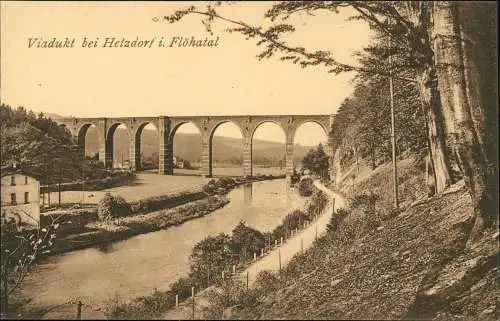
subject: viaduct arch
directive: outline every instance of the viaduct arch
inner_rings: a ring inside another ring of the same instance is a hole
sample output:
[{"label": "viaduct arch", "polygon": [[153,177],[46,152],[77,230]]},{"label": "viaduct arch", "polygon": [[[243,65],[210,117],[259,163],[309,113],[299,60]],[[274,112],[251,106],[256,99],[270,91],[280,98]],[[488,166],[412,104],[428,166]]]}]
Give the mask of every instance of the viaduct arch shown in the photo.
[{"label": "viaduct arch", "polygon": [[[286,138],[285,148],[286,166],[286,176],[289,177],[293,172],[294,139],[296,131],[303,123],[313,122],[319,124],[324,130],[326,134],[330,132],[333,120],[333,115],[251,115],[247,116],[176,116],[105,118],[76,118],[56,119],[58,123],[66,126],[81,147],[85,148],[85,133],[92,124],[97,130],[99,141],[99,158],[108,169],[113,165],[113,136],[115,128],[121,124],[127,128],[130,140],[129,149],[130,168],[135,171],[140,169],[140,157],[141,135],[142,131],[147,124],[152,124],[157,128],[159,149],[159,174],[173,175],[173,141],[175,133],[182,124],[191,123],[197,127],[201,135],[201,143],[202,147],[200,175],[208,177],[212,177],[212,167],[211,156],[213,135],[218,126],[227,122],[234,123],[241,130],[243,141],[243,164],[245,176],[252,176],[252,139],[257,127],[266,122],[273,122],[282,128]],[[330,140],[324,149],[330,157],[330,163],[333,158]]]}]

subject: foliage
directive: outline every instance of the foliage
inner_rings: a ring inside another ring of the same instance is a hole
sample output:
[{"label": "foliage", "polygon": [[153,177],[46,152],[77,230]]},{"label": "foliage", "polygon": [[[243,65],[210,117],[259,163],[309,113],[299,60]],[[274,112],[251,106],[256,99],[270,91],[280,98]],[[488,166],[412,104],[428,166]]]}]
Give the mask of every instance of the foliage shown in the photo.
[{"label": "foliage", "polygon": [[302,179],[299,184],[299,192],[300,196],[307,197],[311,196],[313,193],[315,186],[314,188],[313,180],[310,178],[304,178],[306,179]]},{"label": "foliage", "polygon": [[[309,213],[297,210],[290,213],[283,219],[282,223],[271,232],[262,233],[255,229],[246,226],[244,222],[240,222],[233,230],[231,236],[222,233],[216,236],[211,236],[203,239],[194,246],[190,259],[190,272],[188,277],[180,279],[171,285],[169,291],[163,292],[156,292],[152,296],[130,303],[112,306],[107,315],[114,318],[129,318],[150,319],[158,316],[167,309],[173,306],[172,299],[177,294],[180,300],[190,297],[192,287],[199,291],[215,283],[220,291],[211,291],[209,298],[211,305],[204,311],[206,318],[220,318],[225,308],[232,307],[236,305],[249,306],[254,306],[262,296],[278,288],[281,283],[276,275],[267,271],[261,272],[257,275],[255,290],[246,290],[246,286],[238,278],[226,277],[222,280],[222,271],[229,272],[232,265],[238,263],[235,257],[239,256],[247,262],[253,259],[253,252],[259,254],[266,241],[277,240],[288,237],[292,229],[300,228],[303,222],[311,219],[312,213],[319,214],[327,204],[327,197],[313,185],[315,192],[309,201],[308,209]],[[183,206],[182,212],[195,210],[191,205]],[[233,180],[225,180],[224,186],[232,185]],[[209,184],[215,186],[216,180]],[[209,198],[216,203],[216,198]],[[127,218],[122,221],[126,221],[133,218]]]},{"label": "foliage", "polygon": [[316,189],[313,195],[310,199],[308,203],[306,211],[311,216],[316,216],[320,214],[326,206],[328,201],[328,197],[327,196],[323,191]]},{"label": "foliage", "polygon": [[203,185],[202,190],[204,192],[209,195],[219,194],[223,194],[234,188],[236,185],[236,181],[232,178],[228,177],[224,177],[217,180],[213,179],[210,180],[207,184]]},{"label": "foliage", "polygon": [[338,231],[340,225],[347,216],[349,212],[342,208],[338,208],[335,212],[331,217],[329,222],[327,226],[327,232],[328,234],[332,234]]},{"label": "foliage", "polygon": [[302,165],[304,169],[310,170],[312,174],[318,175],[319,177],[324,178],[328,177],[329,165],[329,157],[325,152],[321,143],[316,149],[311,149],[304,157],[302,161]]},{"label": "foliage", "polygon": [[290,235],[292,231],[298,229],[302,227],[305,221],[309,221],[311,218],[309,214],[303,211],[299,210],[295,210],[290,213],[286,215],[281,224],[284,228],[285,235]]},{"label": "foliage", "polygon": [[174,295],[178,295],[179,296],[179,300],[182,300],[190,297],[192,293],[192,287],[194,287],[197,285],[194,281],[193,278],[188,278],[184,277],[186,278],[181,278],[176,281],[170,285],[170,290]]},{"label": "foliage", "polygon": [[144,199],[139,200],[136,204],[132,204],[131,208],[134,213],[146,213],[163,209],[167,207],[175,206],[195,199],[200,197],[195,193],[186,192],[182,192],[175,195],[168,195],[156,196]]},{"label": "foliage", "polygon": [[255,287],[260,291],[258,292],[264,293],[264,294],[273,292],[278,290],[280,281],[278,276],[277,274],[270,271],[265,270],[258,272],[255,282]]},{"label": "foliage", "polygon": [[244,221],[240,221],[238,225],[232,230],[231,245],[232,251],[239,254],[240,260],[244,262],[253,258],[254,253],[259,255],[261,251],[265,246],[266,241],[264,235],[259,231],[253,228],[246,226]]},{"label": "foliage", "polygon": [[58,124],[49,118],[44,117],[43,113],[36,115],[22,107],[14,109],[3,103],[0,107],[0,122],[1,155],[1,165],[10,165],[15,163],[18,168],[22,168],[28,173],[38,179],[42,185],[49,184],[55,184],[59,182],[70,182],[82,179],[82,171],[87,179],[102,178],[110,175],[96,158],[88,157],[83,158],[81,149],[77,146],[70,133],[64,126]]},{"label": "foliage", "polygon": [[[58,218],[52,219],[50,223],[46,224],[42,227],[36,227],[24,226],[21,221],[17,223],[12,217],[8,218],[5,212],[2,212],[1,219],[1,244],[0,248],[2,261],[0,280],[1,294],[1,308],[2,312],[8,314],[10,310],[8,298],[18,289],[31,269],[41,257],[49,253],[56,237],[56,231],[59,226]],[[30,213],[24,213],[30,216]]]},{"label": "foliage", "polygon": [[244,283],[237,278],[226,278],[217,290],[213,289],[208,294],[209,306],[204,308],[203,315],[205,319],[222,319],[224,310],[226,308],[233,307],[242,303],[249,294]]},{"label": "foliage", "polygon": [[211,281],[220,279],[223,271],[227,269],[231,264],[233,258],[231,248],[231,239],[229,235],[223,233],[217,234],[219,235],[206,237],[195,245],[190,256],[190,277],[204,285],[208,285]]},{"label": "foliage", "polygon": [[118,195],[112,195],[108,192],[101,198],[98,204],[98,216],[101,221],[110,220],[114,218],[125,217],[131,214],[131,209],[129,204],[125,200],[125,199]]}]

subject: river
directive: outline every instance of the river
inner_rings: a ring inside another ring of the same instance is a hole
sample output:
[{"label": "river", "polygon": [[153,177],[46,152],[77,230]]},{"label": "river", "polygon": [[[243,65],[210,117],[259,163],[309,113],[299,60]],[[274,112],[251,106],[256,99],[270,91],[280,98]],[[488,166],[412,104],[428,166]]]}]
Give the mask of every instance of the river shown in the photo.
[{"label": "river", "polygon": [[126,300],[145,295],[151,294],[154,289],[167,290],[170,284],[182,276],[186,276],[189,269],[189,256],[194,245],[205,237],[222,233],[230,233],[240,220],[244,220],[248,225],[261,231],[271,230],[281,223],[283,217],[293,209],[304,206],[304,201],[296,191],[290,190],[282,179],[254,183],[239,187],[229,193],[230,203],[224,207],[206,216],[164,230],[140,235],[102,247],[90,248],[54,256],[40,263],[32,274],[25,280],[21,293],[23,298],[30,299],[27,309],[33,311],[45,311],[37,317],[52,318],[73,318],[76,307],[63,303],[72,298],[78,298],[90,303],[95,307],[104,307],[113,300]]}]

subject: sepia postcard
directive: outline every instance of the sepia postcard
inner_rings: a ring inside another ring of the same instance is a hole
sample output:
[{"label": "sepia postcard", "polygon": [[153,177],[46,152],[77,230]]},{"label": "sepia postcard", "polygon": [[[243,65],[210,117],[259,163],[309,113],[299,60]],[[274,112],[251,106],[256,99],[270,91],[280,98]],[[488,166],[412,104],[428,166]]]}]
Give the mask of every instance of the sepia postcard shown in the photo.
[{"label": "sepia postcard", "polygon": [[0,54],[1,236],[1,319],[229,319],[500,320],[498,248],[498,27],[497,2],[413,1],[23,1],[2,1]]}]

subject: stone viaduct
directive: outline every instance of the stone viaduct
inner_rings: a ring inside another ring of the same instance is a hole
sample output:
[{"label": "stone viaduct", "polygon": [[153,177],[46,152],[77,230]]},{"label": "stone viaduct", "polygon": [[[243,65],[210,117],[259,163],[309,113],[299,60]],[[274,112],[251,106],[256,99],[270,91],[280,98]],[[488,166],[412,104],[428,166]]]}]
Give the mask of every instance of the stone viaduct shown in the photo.
[{"label": "stone viaduct", "polygon": [[[293,172],[294,139],[297,128],[306,122],[313,122],[319,124],[324,130],[327,135],[330,131],[334,115],[254,115],[250,116],[176,116],[105,118],[68,118],[56,120],[59,124],[63,124],[77,140],[79,146],[85,149],[85,138],[87,130],[91,125],[96,127],[99,139],[99,158],[108,169],[113,165],[113,136],[116,128],[122,124],[129,130],[130,146],[129,150],[130,166],[132,170],[140,170],[140,157],[141,135],[142,131],[146,125],[152,124],[158,129],[159,151],[159,174],[173,175],[173,141],[176,130],[183,124],[192,123],[197,127],[201,135],[202,152],[200,174],[207,177],[212,176],[212,138],[218,126],[227,122],[231,122],[237,125],[241,131],[243,143],[243,164],[245,176],[252,176],[252,137],[257,128],[263,123],[270,122],[280,125],[286,137],[285,151],[286,159],[286,174],[288,178]],[[331,160],[333,156],[330,142],[324,147]]]}]

